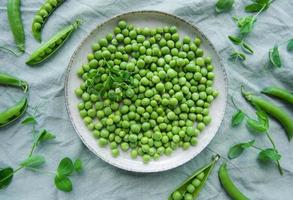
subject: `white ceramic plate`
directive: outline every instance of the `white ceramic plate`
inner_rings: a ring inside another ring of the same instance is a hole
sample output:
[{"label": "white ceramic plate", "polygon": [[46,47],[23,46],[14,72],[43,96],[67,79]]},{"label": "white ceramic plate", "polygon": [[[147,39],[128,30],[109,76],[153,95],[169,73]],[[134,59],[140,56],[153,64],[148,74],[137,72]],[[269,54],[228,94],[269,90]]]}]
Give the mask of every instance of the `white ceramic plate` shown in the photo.
[{"label": "white ceramic plate", "polygon": [[[221,64],[219,56],[210,42],[198,28],[179,18],[169,14],[156,11],[138,11],[123,14],[115,17],[97,26],[83,41],[73,55],[70,61],[65,82],[65,97],[67,110],[75,130],[85,145],[96,155],[110,164],[125,170],[137,172],[158,172],[174,168],[183,164],[190,160],[200,153],[209,143],[215,135],[223,119],[227,100],[227,80],[225,70]],[[212,117],[212,123],[200,134],[198,146],[190,148],[186,151],[179,149],[173,152],[171,156],[163,156],[157,161],[152,161],[147,164],[143,164],[142,159],[138,158],[135,160],[131,159],[128,151],[127,153],[120,151],[120,156],[117,158],[112,157],[110,147],[102,148],[97,145],[97,141],[86,127],[81,117],[77,108],[77,104],[81,101],[74,95],[74,89],[80,86],[81,81],[76,74],[77,69],[87,62],[87,54],[91,52],[91,44],[98,40],[97,38],[105,37],[107,33],[112,32],[117,23],[120,19],[123,19],[137,27],[161,27],[167,25],[175,25],[179,31],[180,36],[189,35],[192,39],[196,36],[200,37],[202,41],[201,49],[203,48],[206,56],[207,55],[211,56],[215,70],[216,77],[214,86],[221,94],[214,100],[210,109],[210,114]]]}]

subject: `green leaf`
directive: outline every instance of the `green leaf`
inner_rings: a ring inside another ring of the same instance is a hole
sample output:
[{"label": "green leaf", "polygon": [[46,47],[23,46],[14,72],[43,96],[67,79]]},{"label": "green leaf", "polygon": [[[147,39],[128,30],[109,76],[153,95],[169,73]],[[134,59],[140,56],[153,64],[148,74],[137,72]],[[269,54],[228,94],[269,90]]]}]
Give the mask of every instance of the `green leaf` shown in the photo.
[{"label": "green leaf", "polygon": [[35,118],[31,116],[26,118],[20,123],[24,125],[32,124],[36,124],[37,122]]},{"label": "green leaf", "polygon": [[257,3],[253,3],[253,4],[248,5],[245,7],[245,11],[247,12],[251,12],[251,13],[255,12],[259,12],[263,7],[265,5]]},{"label": "green leaf", "polygon": [[41,143],[49,140],[51,140],[55,138],[55,135],[51,133],[44,129],[43,130],[42,129],[37,137],[35,142],[37,146],[40,142]]},{"label": "green leaf", "polygon": [[265,162],[266,161],[279,161],[281,158],[281,156],[276,149],[270,148],[260,151],[259,156],[258,154],[258,159]]},{"label": "green leaf", "polygon": [[62,159],[57,169],[57,174],[59,175],[70,176],[68,175],[72,174],[73,170],[74,170],[74,166],[72,160],[70,158],[66,157],[67,158]]},{"label": "green leaf", "polygon": [[245,115],[243,111],[239,110],[237,112],[233,114],[232,119],[232,126],[234,127],[240,124],[244,119]]},{"label": "green leaf", "polygon": [[293,51],[293,38],[289,40],[287,46],[287,50],[289,51]]},{"label": "green leaf", "polygon": [[45,162],[45,158],[43,156],[39,155],[33,155],[29,157],[20,163],[20,166],[27,168],[35,168],[40,166],[44,164]]},{"label": "green leaf", "polygon": [[74,163],[74,167],[75,171],[80,172],[81,172],[83,168],[82,163],[83,162],[79,159],[76,159]]},{"label": "green leaf", "polygon": [[13,178],[14,172],[13,168],[9,167],[5,168],[0,170],[0,190],[8,186],[11,182]]},{"label": "green leaf", "polygon": [[242,42],[241,45],[242,49],[246,52],[250,54],[254,54],[254,52],[252,48],[250,47],[251,46],[246,43],[247,42]]},{"label": "green leaf", "polygon": [[234,0],[218,0],[216,4],[216,12],[220,13],[221,12],[229,11],[233,6],[234,2]]},{"label": "green leaf", "polygon": [[71,180],[67,177],[63,175],[56,175],[55,178],[55,186],[60,190],[65,192],[69,192],[72,191],[72,184]]},{"label": "green leaf", "polygon": [[237,45],[241,44],[242,43],[242,39],[239,38],[235,36],[230,35],[229,37],[228,35],[228,37],[232,43],[236,44]]},{"label": "green leaf", "polygon": [[256,120],[249,118],[247,121],[247,125],[250,129],[254,131],[254,132],[263,133],[267,132],[269,128],[269,121],[268,116],[265,112],[261,111],[257,111],[256,114],[258,118],[258,120]]},{"label": "green leaf", "polygon": [[274,67],[278,67],[278,68],[282,67],[282,64],[278,48],[277,44],[276,46],[275,44],[274,48],[269,50],[269,58],[271,63]]},{"label": "green leaf", "polygon": [[244,16],[246,17],[239,18],[233,17],[233,18],[236,22],[238,26],[240,29],[240,34],[242,35],[246,35],[251,32],[254,26],[255,21],[256,23],[256,18],[253,16]]},{"label": "green leaf", "polygon": [[253,141],[250,141],[246,143],[240,143],[233,146],[229,149],[228,156],[229,159],[233,159],[238,157],[242,154],[244,150],[252,146],[253,146],[253,145],[255,141],[256,140],[251,140]]}]

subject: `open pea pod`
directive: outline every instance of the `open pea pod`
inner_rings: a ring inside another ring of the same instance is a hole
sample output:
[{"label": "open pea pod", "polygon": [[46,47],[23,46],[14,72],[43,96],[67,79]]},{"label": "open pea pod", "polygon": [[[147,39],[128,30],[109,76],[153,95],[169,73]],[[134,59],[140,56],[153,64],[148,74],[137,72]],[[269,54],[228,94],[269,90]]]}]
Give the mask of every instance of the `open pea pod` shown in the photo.
[{"label": "open pea pod", "polygon": [[71,24],[67,26],[57,33],[50,39],[46,42],[44,43],[37,49],[33,52],[26,62],[26,64],[31,65],[39,64],[40,63],[47,59],[55,53],[65,42],[71,35],[74,31],[75,30],[79,27],[82,22],[82,20],[78,19]]},{"label": "open pea pod", "polygon": [[37,41],[41,42],[41,32],[44,25],[48,19],[51,14],[66,0],[46,0],[39,9],[36,14],[33,20],[32,27],[32,32],[34,37]]},{"label": "open pea pod", "polygon": [[6,85],[13,86],[21,88],[24,92],[27,92],[28,88],[28,83],[22,80],[20,80],[17,78],[10,75],[6,74],[0,72],[0,84],[2,85]]},{"label": "open pea pod", "polygon": [[19,102],[2,112],[0,112],[0,128],[12,123],[13,122],[17,120],[19,118],[25,113],[28,106],[27,96],[24,96]]},{"label": "open pea pod", "polygon": [[168,200],[173,200],[188,199],[193,200],[197,198],[201,190],[205,184],[217,161],[219,160],[220,156],[216,155],[212,160],[211,162],[196,171],[182,183],[176,188],[176,190],[169,195]]}]

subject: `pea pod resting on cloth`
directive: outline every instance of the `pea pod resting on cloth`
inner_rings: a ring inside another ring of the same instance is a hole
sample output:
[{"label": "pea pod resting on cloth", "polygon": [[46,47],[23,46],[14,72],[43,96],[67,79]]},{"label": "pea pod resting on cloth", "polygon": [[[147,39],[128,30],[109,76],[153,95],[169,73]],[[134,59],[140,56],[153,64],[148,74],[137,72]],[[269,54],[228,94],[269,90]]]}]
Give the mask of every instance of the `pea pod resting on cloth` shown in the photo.
[{"label": "pea pod resting on cloth", "polygon": [[12,76],[6,74],[0,73],[0,84],[3,85],[13,86],[21,88],[25,94],[25,96],[18,102],[14,105],[2,112],[0,112],[0,128],[12,123],[13,122],[19,118],[25,113],[28,106],[27,95],[28,88],[28,84],[24,81],[18,79]]},{"label": "pea pod resting on cloth", "polygon": [[280,122],[280,123],[284,128],[288,137],[289,141],[292,139],[293,135],[293,120],[289,114],[284,110],[272,103],[263,99],[262,98],[251,94],[252,93],[244,92],[242,87],[242,94],[249,103],[250,103],[257,108],[259,108],[273,117]]},{"label": "pea pod resting on cloth", "polygon": [[211,162],[201,168],[195,172],[189,177],[181,184],[178,186],[174,192],[170,194],[168,200],[175,200],[188,199],[193,200],[197,198],[201,190],[205,184],[217,161],[219,160],[220,156],[216,155]]},{"label": "pea pod resting on cloth", "polygon": [[227,168],[227,164],[225,163],[223,163],[220,167],[218,174],[219,175],[219,179],[223,187],[229,196],[234,200],[249,200],[249,198],[244,195],[234,184],[229,175]]},{"label": "pea pod resting on cloth", "polygon": [[41,42],[41,35],[42,29],[49,17],[65,0],[46,0],[45,2],[40,8],[36,14],[33,20],[32,27],[32,32],[34,37],[37,41]]},{"label": "pea pod resting on cloth", "polygon": [[15,42],[18,48],[21,52],[24,52],[25,50],[25,35],[22,21],[21,17],[20,4],[21,3],[20,0],[8,0],[7,5],[7,10],[8,18],[11,30],[13,34]]},{"label": "pea pod resting on cloth", "polygon": [[31,65],[39,64],[40,63],[47,59],[55,53],[65,42],[71,35],[75,29],[76,30],[79,27],[82,21],[78,19],[71,24],[67,26],[56,34],[48,41],[41,45],[38,49],[34,51],[26,62],[26,64]]},{"label": "pea pod resting on cloth", "polygon": [[285,89],[271,86],[272,87],[267,87],[262,90],[261,92],[267,95],[279,98],[280,99],[289,103],[293,104],[293,94],[286,90]]}]

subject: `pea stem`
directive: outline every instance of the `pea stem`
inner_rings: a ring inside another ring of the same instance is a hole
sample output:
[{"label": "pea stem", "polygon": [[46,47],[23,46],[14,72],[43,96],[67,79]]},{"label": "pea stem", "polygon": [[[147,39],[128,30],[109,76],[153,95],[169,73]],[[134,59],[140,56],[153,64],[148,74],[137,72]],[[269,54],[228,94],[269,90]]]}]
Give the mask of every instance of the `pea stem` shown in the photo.
[{"label": "pea stem", "polygon": [[27,169],[32,170],[32,171],[46,174],[54,174],[54,175],[57,173],[50,171],[42,170],[34,168],[28,167],[27,168]]},{"label": "pea stem", "polygon": [[[277,150],[276,149],[276,146],[272,138],[268,132],[265,133],[266,135],[270,141],[273,147],[273,149]],[[280,175],[281,175],[285,174],[283,172],[283,170],[280,164],[279,160],[276,161],[276,162]]]},{"label": "pea stem", "polygon": [[17,53],[11,49],[3,46],[0,46],[0,49],[7,51],[15,55],[16,56],[20,56],[20,53]]},{"label": "pea stem", "polygon": [[252,147],[261,151],[263,150],[263,149],[254,145],[252,145]]}]

